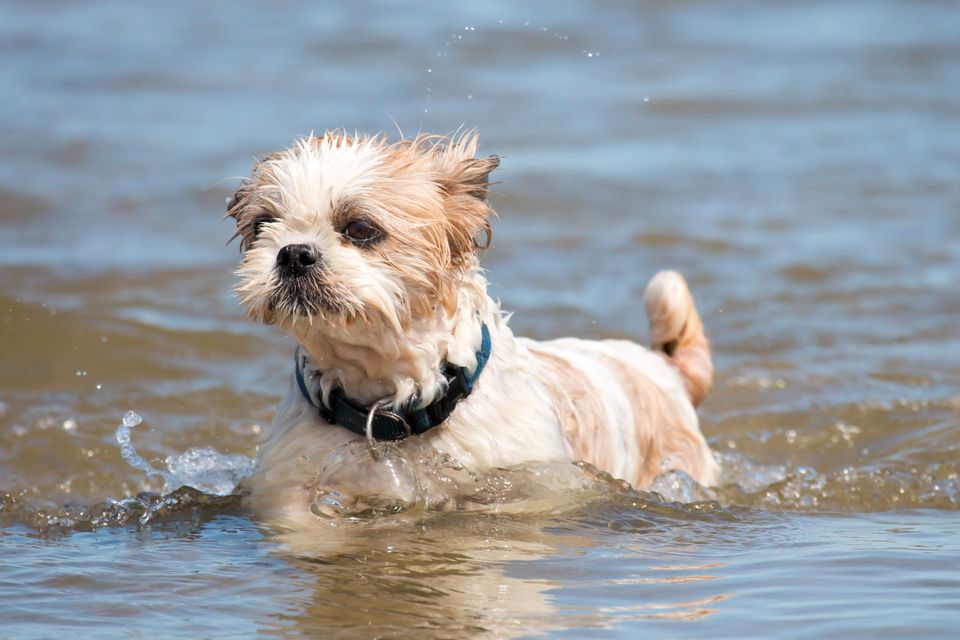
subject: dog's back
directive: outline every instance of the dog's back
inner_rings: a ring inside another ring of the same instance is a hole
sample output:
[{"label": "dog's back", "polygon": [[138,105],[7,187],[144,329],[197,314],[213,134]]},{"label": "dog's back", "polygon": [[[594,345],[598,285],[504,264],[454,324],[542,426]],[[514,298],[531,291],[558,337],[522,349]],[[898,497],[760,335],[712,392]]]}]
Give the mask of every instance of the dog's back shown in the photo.
[{"label": "dog's back", "polygon": [[715,485],[718,467],[700,431],[694,407],[704,399],[712,383],[712,367],[708,342],[685,280],[675,272],[660,272],[650,281],[644,299],[651,327],[652,351],[626,340],[589,341],[569,338],[545,342],[526,343],[542,370],[542,377],[552,398],[573,459],[584,460],[638,487],[648,486],[656,475],[669,470],[683,470],[703,485]]}]

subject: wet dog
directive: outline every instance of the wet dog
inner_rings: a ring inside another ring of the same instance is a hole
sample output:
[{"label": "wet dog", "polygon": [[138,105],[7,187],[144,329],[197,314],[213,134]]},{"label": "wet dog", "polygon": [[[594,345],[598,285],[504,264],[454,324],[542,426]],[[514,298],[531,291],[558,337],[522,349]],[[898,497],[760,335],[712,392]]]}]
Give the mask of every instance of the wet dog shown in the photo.
[{"label": "wet dog", "polygon": [[[490,240],[489,174],[499,165],[498,157],[476,158],[477,136],[470,134],[452,138],[427,136],[391,143],[385,138],[328,133],[299,140],[292,148],[262,158],[231,200],[227,213],[236,220],[242,251],[237,292],[253,319],[280,327],[298,342],[289,391],[263,441],[251,487],[261,504],[283,503],[287,509],[304,509],[320,467],[344,452],[376,447],[379,441],[395,441],[398,447],[429,448],[475,471],[549,461],[585,461],[642,489],[663,471],[682,470],[704,485],[716,483],[718,467],[700,431],[695,409],[712,387],[712,366],[708,340],[685,280],[675,272],[659,272],[647,286],[644,301],[651,331],[651,349],[623,340],[589,341],[571,338],[540,342],[514,336],[497,304],[488,295],[476,252]],[[395,473],[369,465],[340,464],[338,481],[358,492],[399,493]]]}]

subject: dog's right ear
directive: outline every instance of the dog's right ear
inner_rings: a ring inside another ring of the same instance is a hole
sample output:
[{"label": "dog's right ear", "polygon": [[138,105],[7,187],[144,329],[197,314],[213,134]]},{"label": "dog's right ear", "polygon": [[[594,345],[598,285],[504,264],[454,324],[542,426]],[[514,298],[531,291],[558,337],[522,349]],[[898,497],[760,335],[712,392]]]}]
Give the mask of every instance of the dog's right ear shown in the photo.
[{"label": "dog's right ear", "polygon": [[256,161],[252,170],[252,175],[244,180],[233,195],[226,200],[227,204],[226,217],[232,217],[236,222],[238,230],[228,241],[228,243],[241,236],[241,251],[245,251],[248,243],[242,218],[243,213],[251,202],[258,181],[263,175],[265,168],[269,163],[282,157],[282,152],[273,152]]},{"label": "dog's right ear", "polygon": [[227,205],[226,213],[224,217],[229,217],[234,219],[236,226],[236,231],[227,241],[228,245],[235,239],[241,237],[240,248],[242,253],[245,249],[246,244],[244,237],[240,216],[250,196],[250,183],[246,179],[233,195],[226,199]]},{"label": "dog's right ear", "polygon": [[240,186],[235,193],[226,199],[227,208],[225,217],[237,218],[242,207],[242,202],[245,197],[245,192],[246,184]]}]

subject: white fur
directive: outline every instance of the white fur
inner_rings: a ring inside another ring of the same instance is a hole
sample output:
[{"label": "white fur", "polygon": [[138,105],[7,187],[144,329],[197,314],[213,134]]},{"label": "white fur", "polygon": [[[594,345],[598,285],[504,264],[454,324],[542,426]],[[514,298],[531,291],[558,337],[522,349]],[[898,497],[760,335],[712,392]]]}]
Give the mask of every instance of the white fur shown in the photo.
[{"label": "white fur", "polygon": [[[443,362],[474,369],[484,323],[491,333],[492,354],[471,395],[460,402],[445,424],[398,444],[399,450],[415,452],[424,446],[475,471],[584,457],[614,476],[637,483],[651,480],[649,466],[685,470],[706,485],[716,480],[716,464],[702,439],[682,372],[666,356],[625,341],[589,342],[572,338],[542,343],[516,338],[486,291],[486,283],[473,254],[453,267],[438,259],[448,247],[436,245],[439,225],[446,224],[449,172],[472,167],[476,138],[469,137],[428,148],[389,147],[379,138],[348,139],[339,134],[306,141],[258,165],[249,193],[231,214],[239,220],[265,207],[276,215],[256,238],[251,237],[239,271],[241,299],[255,318],[275,322],[297,340],[322,377],[307,377],[311,393],[326,398],[335,385],[354,400],[368,404],[386,398],[398,404],[418,395],[427,404],[444,391]],[[408,502],[419,489],[386,461],[372,459],[361,436],[325,422],[304,398],[291,376],[289,390],[261,444],[257,472],[249,481],[255,507],[271,519],[291,523],[310,519],[310,504],[324,489],[355,496],[374,495]],[[276,280],[275,259],[282,246],[301,243],[317,246],[330,273],[330,287],[351,310],[343,313],[322,312],[309,317],[271,317],[267,293]],[[334,220],[337,205],[347,200],[381,220],[394,241],[377,254],[345,243]],[[441,270],[426,275],[456,280],[455,306],[433,299],[424,271]],[[682,288],[668,291],[663,312],[696,313],[681,277]],[[586,420],[563,419],[583,409],[575,379],[589,380],[589,399],[597,407]],[[640,400],[619,376],[626,366],[646,395]],[[422,206],[418,223],[397,215]],[[596,431],[597,443],[584,445],[585,429]]]}]

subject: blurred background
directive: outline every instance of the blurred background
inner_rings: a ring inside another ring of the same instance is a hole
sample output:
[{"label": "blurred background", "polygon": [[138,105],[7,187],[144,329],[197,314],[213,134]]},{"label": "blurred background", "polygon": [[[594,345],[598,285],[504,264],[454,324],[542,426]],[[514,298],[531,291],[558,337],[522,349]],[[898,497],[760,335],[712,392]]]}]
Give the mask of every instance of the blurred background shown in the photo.
[{"label": "blurred background", "polygon": [[[501,2],[478,3],[309,2],[95,3],[4,1],[0,7],[0,435],[0,522],[22,527],[38,509],[55,516],[64,503],[87,504],[169,486],[126,465],[113,434],[128,409],[145,418],[135,435],[139,452],[160,468],[193,446],[249,457],[286,384],[293,346],[275,331],[246,321],[230,290],[239,246],[224,243],[234,233],[223,203],[258,157],[328,127],[397,136],[478,128],[482,154],[500,154],[493,246],[484,259],[492,287],[521,335],[647,338],[641,298],[647,280],[658,268],[679,268],[690,281],[715,348],[718,385],[701,412],[704,431],[725,462],[725,489],[709,495],[727,507],[800,514],[852,513],[864,519],[841,523],[866,537],[878,526],[868,511],[922,519],[925,539],[943,540],[960,505],[960,144],[960,10],[953,2],[931,0],[764,2]],[[947,627],[950,616],[925,564],[907,597],[902,582],[868,598],[882,609],[902,604],[901,618]],[[808,575],[786,574],[799,588],[813,583],[838,555],[826,553]],[[617,565],[632,554],[616,539],[602,542]],[[757,611],[757,599],[725,604],[727,615]],[[900,556],[868,555],[853,557],[879,569]],[[608,601],[634,602],[644,594],[613,590]],[[732,544],[763,545],[753,533]],[[761,581],[784,578],[760,568]],[[627,623],[608,612],[613,627]]]}]

